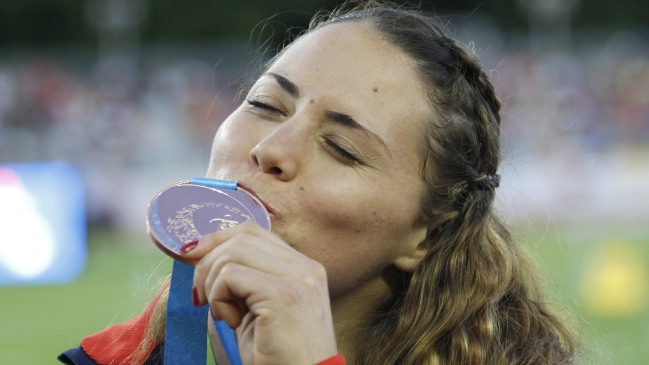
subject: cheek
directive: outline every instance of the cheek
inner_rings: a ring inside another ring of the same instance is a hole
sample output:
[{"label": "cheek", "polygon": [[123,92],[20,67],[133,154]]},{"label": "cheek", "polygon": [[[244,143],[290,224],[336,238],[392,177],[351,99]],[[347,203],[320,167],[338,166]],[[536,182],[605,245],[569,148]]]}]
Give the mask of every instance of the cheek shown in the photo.
[{"label": "cheek", "polygon": [[313,217],[314,221],[318,221],[332,229],[344,231],[351,234],[368,235],[398,235],[402,231],[399,227],[410,226],[414,218],[414,204],[408,204],[415,199],[409,199],[405,196],[400,196],[390,186],[375,178],[371,184],[349,179],[342,181],[338,179],[328,179],[325,175],[313,180],[309,192],[306,187],[298,196],[300,203]]},{"label": "cheek", "polygon": [[246,128],[245,122],[237,119],[235,115],[232,115],[223,122],[216,134],[213,142],[210,161],[211,165],[210,170],[217,168],[226,166],[228,164],[239,164],[247,160],[249,152],[254,146],[255,140],[251,128]]},{"label": "cheek", "polygon": [[[409,209],[405,209],[405,205],[394,200],[392,196],[385,197],[368,186],[356,185],[354,189],[321,180],[319,185],[313,187],[314,191],[301,190],[295,205],[300,207],[294,227],[306,241],[324,237],[325,241],[309,245],[312,251],[326,251],[335,256],[351,256],[351,261],[361,256],[369,260],[376,260],[388,265],[391,261],[391,256],[398,250],[397,243],[405,235],[412,222]],[[336,186],[332,190],[329,186]]]},{"label": "cheek", "polygon": [[317,213],[320,217],[317,230],[304,230],[300,235],[302,239],[295,248],[323,265],[326,268],[331,298],[334,299],[356,290],[377,279],[394,260],[398,252],[397,246],[400,241],[399,237],[387,228],[391,228],[387,219],[381,215],[370,210],[358,209],[344,212],[336,211],[326,213],[321,205],[321,211]]}]

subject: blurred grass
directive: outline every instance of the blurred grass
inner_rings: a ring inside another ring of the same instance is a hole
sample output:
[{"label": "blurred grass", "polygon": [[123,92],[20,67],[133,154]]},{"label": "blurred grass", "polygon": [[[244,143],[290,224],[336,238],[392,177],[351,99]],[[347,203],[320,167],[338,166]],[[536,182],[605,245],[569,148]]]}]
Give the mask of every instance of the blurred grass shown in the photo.
[{"label": "blurred grass", "polygon": [[[170,271],[171,261],[155,248],[145,236],[131,236],[108,230],[94,229],[89,232],[89,258],[87,269],[79,279],[69,284],[48,286],[0,287],[0,364],[53,364],[57,355],[66,349],[77,346],[80,338],[98,331],[113,323],[118,323],[140,313],[146,303],[156,293],[159,278]],[[515,234],[537,259],[545,277],[550,301],[556,303],[555,307],[575,319],[580,332],[587,341],[588,358],[595,364],[612,364],[643,365],[649,363],[649,315],[646,310],[646,301],[632,312],[627,311],[602,313],[593,310],[593,303],[585,303],[581,293],[584,276],[590,272],[584,269],[592,260],[594,252],[612,242],[624,241],[634,249],[633,253],[641,259],[645,268],[649,258],[649,229],[640,225],[628,227],[613,224],[588,226],[570,225],[528,224],[515,228]],[[630,291],[647,288],[629,288]]]},{"label": "blurred grass", "polygon": [[171,260],[149,243],[147,237],[128,236],[107,230],[91,230],[88,237],[89,251],[88,264],[84,273],[74,282],[62,285],[40,286],[0,287],[0,364],[57,364],[56,356],[66,349],[78,346],[80,338],[101,330],[110,324],[120,322],[139,314],[155,293],[159,276],[171,270]]},{"label": "blurred grass", "polygon": [[[588,225],[532,224],[515,229],[515,236],[534,256],[543,275],[547,297],[559,314],[571,321],[585,341],[584,356],[593,364],[607,364],[644,365],[649,364],[649,316],[647,309],[647,265],[649,261],[649,227],[645,224],[601,223]],[[622,247],[628,250],[627,256],[614,255],[602,256],[611,247]],[[635,307],[631,307],[623,300],[628,296],[642,292],[636,299]],[[619,275],[612,267],[623,269],[625,275]],[[595,297],[586,295],[586,291],[598,293]],[[623,295],[616,298],[621,290]],[[592,275],[600,276],[593,280]],[[640,288],[634,284],[643,284]],[[628,260],[629,256],[636,259]]]}]

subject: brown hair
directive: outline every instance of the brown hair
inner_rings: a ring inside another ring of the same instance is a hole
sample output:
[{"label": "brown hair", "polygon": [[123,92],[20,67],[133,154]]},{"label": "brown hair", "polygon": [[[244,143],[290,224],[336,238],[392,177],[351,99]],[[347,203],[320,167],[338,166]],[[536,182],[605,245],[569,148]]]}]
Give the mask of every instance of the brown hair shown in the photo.
[{"label": "brown hair", "polygon": [[387,3],[372,0],[359,3],[350,2],[327,16],[318,18],[311,23],[310,31],[341,22],[364,22],[414,61],[431,103],[431,112],[424,126],[422,145],[424,160],[422,175],[426,188],[421,200],[421,221],[452,217],[428,237],[429,252],[412,275],[406,274],[394,288],[391,296],[369,320],[369,328],[355,346],[356,352],[348,361],[354,364],[573,364],[576,341],[567,327],[545,307],[538,282],[530,271],[531,263],[493,211],[493,200],[501,177],[496,174],[500,159],[499,136],[500,102],[488,77],[475,56],[457,43],[438,19],[419,11],[398,8]]},{"label": "brown hair", "polygon": [[[422,175],[426,188],[421,199],[421,221],[425,222],[443,217],[451,218],[428,236],[429,251],[413,274],[404,273],[394,286],[391,294],[367,320],[367,326],[352,348],[356,351],[348,356],[348,364],[428,364],[573,364],[577,341],[566,325],[547,309],[530,261],[492,210],[495,190],[498,186],[500,102],[487,75],[473,54],[455,42],[439,20],[420,11],[401,8],[385,2],[369,0],[346,3],[333,12],[319,14],[313,20],[307,33],[329,25],[344,22],[365,22],[415,62],[431,103],[431,113],[423,126],[421,143],[424,160]],[[164,316],[150,322],[159,330],[147,332],[158,341],[163,338]],[[156,312],[164,310],[163,306],[156,306]]]}]

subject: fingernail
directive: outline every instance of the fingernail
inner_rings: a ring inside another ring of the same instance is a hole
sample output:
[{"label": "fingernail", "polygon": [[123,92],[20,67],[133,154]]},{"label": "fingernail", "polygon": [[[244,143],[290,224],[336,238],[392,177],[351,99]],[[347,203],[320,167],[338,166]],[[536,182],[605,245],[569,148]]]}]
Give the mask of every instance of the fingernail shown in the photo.
[{"label": "fingernail", "polygon": [[199,300],[198,296],[197,289],[194,285],[192,288],[192,297],[193,305],[195,306],[199,306]]},{"label": "fingernail", "polygon": [[180,248],[180,252],[183,254],[190,252],[192,250],[197,246],[199,241],[198,240],[187,243]]}]

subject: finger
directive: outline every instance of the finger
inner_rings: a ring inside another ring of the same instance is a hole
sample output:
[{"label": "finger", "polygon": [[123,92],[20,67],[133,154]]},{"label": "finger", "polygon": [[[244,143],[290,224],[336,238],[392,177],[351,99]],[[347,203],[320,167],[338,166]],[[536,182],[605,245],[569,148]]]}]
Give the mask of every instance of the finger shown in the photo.
[{"label": "finger", "polygon": [[268,275],[247,267],[241,265],[230,263],[224,267],[221,273],[212,285],[208,295],[208,302],[210,306],[210,311],[223,320],[232,328],[237,328],[242,322],[244,317],[249,310],[246,301],[253,293],[260,290],[260,282],[267,280]]},{"label": "finger", "polygon": [[194,272],[194,284],[197,289],[199,302],[204,304],[206,299],[205,291],[209,290],[224,266],[230,263],[234,263],[252,268],[259,271],[279,276],[288,276],[301,277],[305,275],[301,270],[300,260],[312,261],[288,246],[279,246],[261,238],[244,233],[235,236],[214,249],[200,260],[196,265]]},{"label": "finger", "polygon": [[241,305],[236,301],[213,301],[210,306],[210,310],[216,319],[225,321],[231,328],[236,329],[241,323],[245,314],[241,309]]},{"label": "finger", "polygon": [[222,269],[225,265],[233,263],[254,269],[258,271],[277,276],[287,276],[300,277],[305,275],[300,269],[300,265],[293,264],[298,260],[290,257],[291,254],[295,255],[297,253],[287,252],[289,253],[281,252],[285,248],[276,249],[272,249],[273,245],[269,245],[268,242],[255,237],[250,236],[243,238],[239,236],[231,240],[238,240],[231,245],[231,249],[223,253],[216,252],[215,250],[204,257],[197,265],[194,274],[194,282],[197,287],[210,288],[219,275]]},{"label": "finger", "polygon": [[201,238],[196,246],[185,252],[181,252],[181,257],[186,260],[191,261],[200,259],[206,254],[224,242],[236,235],[241,233],[245,233],[256,236],[265,238],[270,241],[283,246],[289,246],[283,240],[271,232],[264,229],[255,222],[249,221],[227,229],[217,231],[206,235]]},{"label": "finger", "polygon": [[[325,291],[323,292],[317,288],[308,288],[302,283],[285,277],[273,275],[234,263],[228,263],[221,271],[208,293],[208,303],[212,311],[234,328],[241,324],[245,315],[249,312],[256,318],[267,324],[271,321],[281,320],[282,316],[286,320],[288,315],[291,321],[307,321],[311,318],[319,317],[322,312],[323,305],[328,305],[329,301],[326,288],[326,282],[318,286]],[[308,313],[304,318],[298,319],[295,315],[301,312]],[[309,308],[319,314],[314,317]]]}]

